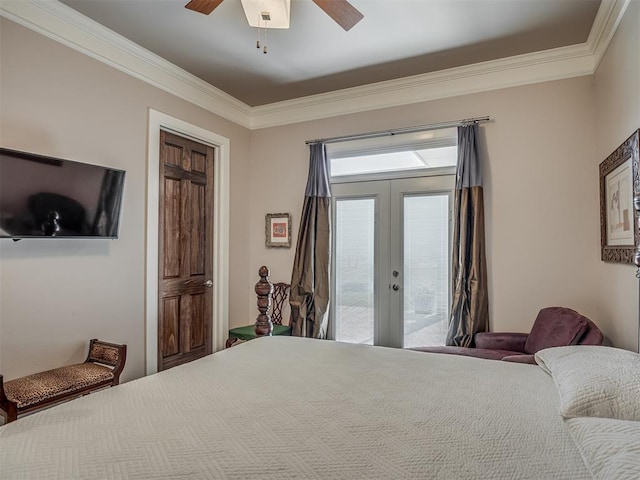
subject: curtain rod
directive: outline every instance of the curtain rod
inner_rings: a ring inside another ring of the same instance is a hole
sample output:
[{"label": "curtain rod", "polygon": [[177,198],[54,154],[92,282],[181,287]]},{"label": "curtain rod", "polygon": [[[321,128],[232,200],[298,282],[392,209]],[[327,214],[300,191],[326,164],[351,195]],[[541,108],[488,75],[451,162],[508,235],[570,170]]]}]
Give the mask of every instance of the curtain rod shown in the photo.
[{"label": "curtain rod", "polygon": [[446,128],[486,122],[490,120],[490,116],[485,116],[460,120],[423,125],[387,130],[377,131],[359,134],[341,136],[325,138],[321,139],[307,140],[305,144],[326,143],[330,143],[380,137],[385,136],[391,136],[395,135]]}]

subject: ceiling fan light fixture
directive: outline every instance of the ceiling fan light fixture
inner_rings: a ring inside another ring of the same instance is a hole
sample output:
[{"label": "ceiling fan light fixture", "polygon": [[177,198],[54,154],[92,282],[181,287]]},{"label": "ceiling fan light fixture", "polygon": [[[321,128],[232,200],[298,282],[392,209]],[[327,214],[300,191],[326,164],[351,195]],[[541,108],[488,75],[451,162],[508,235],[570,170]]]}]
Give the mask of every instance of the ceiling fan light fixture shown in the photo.
[{"label": "ceiling fan light fixture", "polygon": [[258,28],[272,28],[287,29],[290,25],[290,0],[241,0],[245,15],[250,26]]}]

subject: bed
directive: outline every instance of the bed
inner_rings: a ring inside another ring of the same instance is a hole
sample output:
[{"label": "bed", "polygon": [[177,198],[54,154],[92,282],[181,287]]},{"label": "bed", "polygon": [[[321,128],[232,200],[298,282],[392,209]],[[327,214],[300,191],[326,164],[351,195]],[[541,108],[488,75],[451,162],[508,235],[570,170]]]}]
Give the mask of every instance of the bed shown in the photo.
[{"label": "bed", "polygon": [[[549,359],[540,366],[289,337],[262,337],[182,366],[152,375],[25,417],[0,428],[0,477],[6,479],[365,479],[537,479],[640,478],[640,422],[627,419],[585,418],[560,415],[567,395],[558,389],[557,378],[548,373],[556,367]],[[632,382],[630,416],[634,417],[635,402]],[[632,380],[640,383],[640,370],[631,369]]]}]

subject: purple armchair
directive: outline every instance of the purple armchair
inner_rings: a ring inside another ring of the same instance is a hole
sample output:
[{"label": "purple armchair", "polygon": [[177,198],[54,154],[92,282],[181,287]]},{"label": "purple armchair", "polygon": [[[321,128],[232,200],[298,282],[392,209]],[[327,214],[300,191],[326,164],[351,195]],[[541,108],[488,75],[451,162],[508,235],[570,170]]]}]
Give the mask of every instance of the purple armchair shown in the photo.
[{"label": "purple armchair", "polygon": [[499,333],[487,332],[477,333],[474,337],[475,347],[440,346],[412,348],[416,350],[425,352],[455,354],[481,358],[534,364],[534,354],[541,349],[552,347],[581,344],[588,345],[603,345],[604,338],[601,332],[593,322],[572,309],[561,307],[547,307],[540,311],[529,334],[523,333]]}]

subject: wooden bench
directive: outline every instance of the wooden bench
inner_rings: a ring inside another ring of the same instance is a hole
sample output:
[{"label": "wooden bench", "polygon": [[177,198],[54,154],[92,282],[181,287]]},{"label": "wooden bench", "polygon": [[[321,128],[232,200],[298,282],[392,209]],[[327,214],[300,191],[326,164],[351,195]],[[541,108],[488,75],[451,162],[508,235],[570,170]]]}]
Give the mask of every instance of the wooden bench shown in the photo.
[{"label": "wooden bench", "polygon": [[4,411],[7,423],[15,421],[19,414],[35,411],[59,402],[87,394],[99,389],[117,385],[126,360],[126,345],[119,345],[92,339],[89,346],[89,353],[84,363],[70,365],[4,382],[0,374],[0,408]]}]

